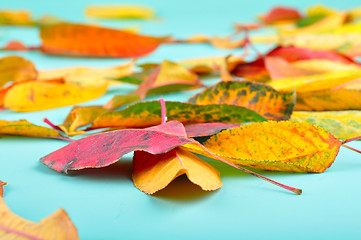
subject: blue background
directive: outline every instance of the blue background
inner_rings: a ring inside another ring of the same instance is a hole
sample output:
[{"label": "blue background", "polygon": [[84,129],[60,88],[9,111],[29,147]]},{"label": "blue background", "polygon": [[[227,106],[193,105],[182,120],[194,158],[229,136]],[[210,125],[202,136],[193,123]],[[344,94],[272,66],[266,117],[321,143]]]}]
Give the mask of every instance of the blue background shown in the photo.
[{"label": "blue background", "polygon": [[[39,162],[39,158],[65,145],[65,142],[57,140],[1,136],[0,141],[0,179],[9,183],[4,187],[6,204],[17,214],[32,221],[38,221],[50,214],[60,207],[65,209],[77,227],[81,239],[220,239],[361,239],[361,155],[342,148],[332,167],[322,174],[301,174],[258,171],[266,176],[286,184],[303,189],[304,193],[299,196],[218,162],[209,162],[220,170],[224,186],[215,192],[204,192],[192,184],[184,177],[179,178],[165,189],[152,196],[147,195],[135,188],[131,179],[131,155],[128,155],[117,164],[101,169],[82,170],[70,175],[62,175],[50,169]],[[100,3],[101,1],[68,0],[58,1],[17,1],[1,1],[0,8],[21,9],[28,9],[37,17],[46,14],[52,14],[68,21],[94,23],[115,27],[141,26],[141,33],[153,35],[171,35],[177,37],[184,37],[199,33],[222,36],[231,33],[233,22],[252,22],[257,14],[264,13],[273,6],[281,4],[298,7],[302,9],[315,3],[314,1],[234,1],[230,0],[214,1],[193,1],[189,0],[163,1],[132,1],[132,3],[141,3],[154,7],[159,18],[151,21],[97,21],[84,17],[84,9],[87,3]],[[241,54],[240,50],[220,50],[204,44],[180,45],[163,45],[153,53],[139,60],[139,62],[158,62],[164,59],[177,60],[194,57],[232,54]],[[82,65],[99,67],[116,65],[128,61],[124,59],[71,58],[47,56],[37,52],[17,52],[12,54],[23,56],[34,62],[38,69],[46,69]],[[0,119],[13,120],[26,119],[36,124],[43,125],[42,120],[45,116],[58,125],[63,121],[71,106],[51,110],[28,113],[18,113],[8,110],[0,112]],[[0,45],[4,45],[8,40],[20,40],[29,45],[39,45],[38,29],[22,27],[0,27]],[[124,85],[124,88],[111,91],[99,99],[82,105],[104,104],[115,94],[122,94],[132,90],[132,86]],[[341,10],[358,5],[360,1],[318,1]],[[196,91],[187,91],[180,94],[166,95],[164,99],[184,101]],[[361,150],[361,143],[351,143],[350,145]],[[0,57],[11,54],[10,52],[0,52]]]}]

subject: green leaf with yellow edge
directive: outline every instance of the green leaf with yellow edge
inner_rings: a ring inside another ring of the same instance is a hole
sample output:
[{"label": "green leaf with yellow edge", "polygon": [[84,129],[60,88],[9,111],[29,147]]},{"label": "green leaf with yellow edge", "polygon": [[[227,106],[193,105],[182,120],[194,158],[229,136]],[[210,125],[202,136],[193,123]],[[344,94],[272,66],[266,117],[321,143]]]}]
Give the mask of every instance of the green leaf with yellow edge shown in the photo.
[{"label": "green leaf with yellow edge", "polygon": [[212,86],[205,89],[201,92],[191,97],[188,101],[190,103],[202,105],[213,104],[228,104],[246,107],[247,108],[253,110],[267,119],[276,120],[284,120],[289,118],[292,113],[295,102],[295,97],[294,92],[288,93],[281,93],[266,84],[257,83],[248,81],[228,81],[226,82],[220,82]]},{"label": "green leaf with yellow edge", "polygon": [[36,137],[49,138],[66,139],[62,137],[62,135],[58,132],[56,130],[45,127],[36,125],[29,122],[27,120],[9,121],[4,120],[0,120],[0,135],[16,135],[21,136]]},{"label": "green leaf with yellow edge", "polygon": [[11,212],[11,211],[6,205],[3,199],[0,197],[0,239],[6,239],[23,240],[30,239],[34,240],[45,239],[68,240],[70,239],[75,240],[79,239],[78,234],[76,228],[67,214],[63,209],[59,209],[54,213],[37,223],[29,221],[18,216]]},{"label": "green leaf with yellow edge", "polygon": [[[220,122],[229,123],[240,123],[261,121],[265,121],[265,118],[253,111],[243,107],[232,105],[221,104],[221,105],[214,104],[208,105],[200,105],[178,102],[166,101],[167,117],[168,121],[176,120],[185,124],[192,123]],[[158,101],[150,101],[146,102],[140,102],[129,106],[123,110],[106,112],[95,119],[91,127],[92,128],[106,128],[110,127],[133,128],[142,128],[157,125],[161,123],[161,107]]]},{"label": "green leaf with yellow edge", "polygon": [[166,153],[154,155],[144,151],[135,151],[133,159],[133,172],[132,176],[135,186],[140,190],[148,194],[152,194],[164,188],[177,177],[181,175],[186,174],[189,180],[195,184],[199,185],[203,190],[208,191],[219,189],[223,185],[218,171],[213,167],[202,159],[191,153],[181,147],[178,147]]},{"label": "green leaf with yellow edge", "polygon": [[348,139],[356,137],[361,135],[361,111],[328,111],[320,112],[298,111],[294,111],[290,120],[290,121],[299,122],[306,122],[323,128],[334,135],[337,138],[344,139]]},{"label": "green leaf with yellow edge", "polygon": [[[301,123],[286,121],[276,122],[272,121],[248,124],[240,127],[223,131],[213,136],[203,144],[205,147],[215,154],[235,164],[257,168],[279,171],[302,172],[324,172],[334,161],[337,155],[342,142],[323,129],[312,125],[308,123]],[[191,151],[214,158],[199,147],[194,145],[186,144],[185,146]]]},{"label": "green leaf with yellow edge", "polygon": [[26,82],[15,86],[8,90],[4,99],[4,107],[19,112],[25,112],[49,109],[71,105],[95,99],[103,95],[107,89],[107,85],[83,86],[73,84],[37,81],[33,81],[31,82]]},{"label": "green leaf with yellow edge", "polygon": [[0,59],[0,87],[4,86],[6,83],[11,82],[17,82],[29,80],[35,80],[38,74],[34,64],[28,60],[22,57],[14,56],[8,56]]},{"label": "green leaf with yellow edge", "polygon": [[81,134],[85,134],[85,130],[77,130],[79,127],[87,125],[91,123],[100,115],[106,111],[107,111],[104,107],[100,106],[86,106],[82,107],[76,106],[71,111],[66,118],[62,124],[57,126],[63,131],[63,132],[69,136],[73,136]]},{"label": "green leaf with yellow edge", "polygon": [[361,69],[350,70],[333,72],[329,73],[319,74],[308,76],[285,78],[280,78],[271,81],[267,83],[274,88],[280,91],[292,91],[295,89],[297,93],[302,92],[307,92],[323,90],[334,88],[352,81],[361,77]]},{"label": "green leaf with yellow edge", "polygon": [[176,63],[166,60],[164,60],[159,66],[155,68],[138,88],[134,93],[139,95],[142,98],[149,94],[155,94],[174,91],[179,91],[181,87],[185,87],[188,89],[197,88],[201,86],[201,83],[197,76],[184,67]]},{"label": "green leaf with yellow edge", "polygon": [[155,13],[153,9],[149,7],[145,6],[135,5],[115,4],[111,5],[91,5],[86,7],[85,12],[86,16],[94,18],[103,19],[124,19],[128,18],[135,19],[151,19],[155,17]]}]

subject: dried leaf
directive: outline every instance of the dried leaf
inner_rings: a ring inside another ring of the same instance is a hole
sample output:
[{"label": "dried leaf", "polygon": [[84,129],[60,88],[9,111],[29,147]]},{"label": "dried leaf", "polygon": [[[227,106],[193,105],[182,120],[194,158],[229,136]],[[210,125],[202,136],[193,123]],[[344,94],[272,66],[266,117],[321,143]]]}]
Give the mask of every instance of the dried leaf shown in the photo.
[{"label": "dried leaf", "polygon": [[302,16],[297,10],[293,8],[285,7],[279,6],[281,7],[275,7],[270,10],[265,16],[260,17],[261,21],[265,23],[266,24],[274,24],[291,23],[296,21],[302,17]]},{"label": "dried leaf", "polygon": [[16,135],[21,136],[36,137],[51,138],[64,139],[60,133],[53,129],[48,128],[41,126],[35,125],[25,120],[12,121],[0,120],[0,135]]},{"label": "dried leaf", "polygon": [[4,86],[7,82],[17,82],[36,79],[37,75],[37,71],[34,64],[28,60],[24,58],[16,56],[8,56],[0,59],[0,87]]},{"label": "dried leaf", "polygon": [[335,111],[317,112],[295,111],[292,116],[290,120],[297,122],[306,122],[323,128],[334,135],[336,138],[345,139],[350,139],[361,135],[361,111]]},{"label": "dried leaf", "polygon": [[217,133],[223,130],[241,126],[239,125],[241,124],[223,123],[196,123],[192,124],[188,124],[184,126],[188,137],[194,137],[209,136]]},{"label": "dried leaf", "polygon": [[40,159],[42,163],[57,171],[66,173],[70,170],[77,170],[90,167],[97,168],[107,166],[116,162],[124,155],[133,151],[140,150],[146,151],[153,154],[159,154],[164,153],[178,146],[192,142],[186,135],[183,125],[175,120],[164,124],[149,128],[143,129],[127,129],[95,134],[72,142],[66,146]]},{"label": "dried leaf", "polygon": [[4,106],[15,111],[24,112],[31,111],[35,111],[60,107],[71,105],[91,100],[101,96],[107,91],[107,85],[93,86],[81,86],[73,84],[65,84],[37,81],[33,81],[16,85],[6,92],[4,102]]},{"label": "dried leaf", "polygon": [[76,24],[60,23],[62,24],[58,24],[42,26],[40,30],[40,34],[42,41],[42,45],[41,50],[45,53],[50,54],[76,56],[111,57],[139,57],[150,53],[167,39],[163,38],[139,35],[125,31],[113,29],[104,28],[96,26]]},{"label": "dried leaf", "polygon": [[0,196],[2,199],[3,195],[3,186],[8,184],[6,182],[2,182],[0,179]]},{"label": "dried leaf", "polygon": [[[277,122],[271,121],[266,122],[248,124],[240,127],[223,131],[213,136],[203,145],[216,155],[236,164],[257,168],[280,171],[303,172],[323,172],[333,163],[342,143],[332,135],[323,129],[307,123],[298,123],[286,121]],[[197,146],[188,144],[184,146],[190,151],[202,154],[212,158],[214,157],[206,153]]]},{"label": "dried leaf", "polygon": [[185,88],[182,87],[191,88],[195,88],[199,87],[201,83],[197,76],[191,72],[187,69],[176,63],[166,60],[164,60],[161,65],[154,69],[150,75],[146,79],[139,87],[135,92],[137,94],[143,99],[147,94],[153,94],[167,92],[172,91],[172,85],[174,85],[178,91]]},{"label": "dried leaf", "polygon": [[140,190],[148,194],[152,194],[164,188],[177,177],[181,175],[186,174],[189,180],[195,184],[199,185],[203,190],[208,191],[215,190],[223,186],[222,185],[219,172],[209,164],[195,155],[179,147],[177,147],[169,152],[162,154],[155,155],[142,151],[135,151],[133,159],[133,168],[134,168],[132,176],[135,186]]},{"label": "dried leaf", "polygon": [[69,240],[70,239],[74,240],[79,239],[76,228],[65,211],[62,209],[57,210],[56,212],[40,221],[39,223],[35,223],[24,219],[14,214],[10,210],[6,205],[3,199],[0,197],[0,238],[3,239],[44,239]]},{"label": "dried leaf", "polygon": [[[196,105],[187,103],[166,101],[167,116],[168,120],[176,120],[185,124],[194,123],[207,123],[212,122],[235,123],[262,121],[266,120],[263,117],[253,111],[243,107],[232,105],[220,104],[222,105]],[[161,123],[161,107],[158,101],[150,101],[148,102],[140,102],[129,106],[123,110],[106,112],[95,119],[92,125],[92,128],[123,127],[121,128],[139,128],[157,125]]]},{"label": "dried leaf", "polygon": [[70,83],[84,85],[102,85],[108,83],[112,80],[118,78],[129,75],[133,72],[134,65],[134,61],[113,67],[100,68],[80,67],[72,67],[60,69],[48,70],[43,70],[39,72],[38,80],[44,80],[62,78],[66,83]]},{"label": "dried leaf", "polygon": [[257,83],[246,81],[231,81],[229,82],[221,82],[205,89],[201,92],[191,97],[188,102],[201,105],[210,104],[230,104],[245,107],[254,111],[268,119],[275,120],[281,120],[288,119],[292,113],[295,102],[295,97],[293,92],[289,93],[280,93],[271,87],[264,84]]},{"label": "dried leaf", "polygon": [[151,19],[155,17],[155,14],[153,9],[149,7],[145,6],[135,5],[124,5],[118,4],[116,5],[95,5],[87,6],[85,10],[85,12],[86,16],[94,18],[107,19],[122,19],[126,18],[141,19]]},{"label": "dried leaf", "polygon": [[68,115],[64,122],[60,125],[58,126],[63,132],[69,136],[73,136],[81,134],[85,134],[85,130],[77,130],[79,127],[87,125],[94,121],[97,117],[106,111],[106,109],[101,106],[87,106],[83,107],[74,107]]}]

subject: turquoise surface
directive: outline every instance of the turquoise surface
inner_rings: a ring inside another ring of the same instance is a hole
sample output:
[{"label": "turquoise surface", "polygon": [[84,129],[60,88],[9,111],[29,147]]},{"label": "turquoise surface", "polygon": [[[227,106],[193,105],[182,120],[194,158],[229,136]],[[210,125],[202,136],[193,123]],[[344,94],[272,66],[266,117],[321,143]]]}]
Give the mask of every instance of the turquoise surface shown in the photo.
[{"label": "turquoise surface", "polygon": [[[165,189],[152,196],[147,195],[135,188],[131,179],[131,155],[126,156],[119,163],[103,169],[89,169],[66,175],[59,174],[40,163],[39,158],[65,145],[65,142],[57,140],[1,136],[0,141],[0,179],[9,182],[5,189],[4,199],[13,212],[29,220],[38,221],[60,208],[65,209],[77,227],[81,239],[284,239],[361,239],[361,155],[342,148],[332,167],[322,174],[296,174],[258,171],[266,176],[283,183],[303,189],[303,194],[299,196],[218,162],[209,161],[220,170],[224,186],[215,192],[204,192],[192,184],[184,176],[178,179]],[[302,8],[316,3],[312,1],[233,1],[229,0],[215,1],[130,1],[145,4],[156,8],[159,19],[152,21],[97,21],[85,18],[83,14],[85,5],[89,3],[99,3],[104,1],[65,0],[61,1],[13,1],[1,1],[0,8],[21,9],[31,10],[35,15],[52,14],[69,21],[78,22],[96,23],[114,27],[139,26],[144,34],[184,37],[198,33],[221,36],[231,33],[233,22],[252,22],[257,14],[267,11],[271,6],[283,4]],[[173,60],[214,55],[239,54],[240,50],[220,50],[203,44],[181,45],[163,45],[153,53],[139,60],[139,62],[156,62],[166,59]],[[80,65],[93,66],[110,66],[128,61],[125,59],[70,58],[47,56],[37,52],[12,53],[8,52],[0,52],[0,57],[10,54],[22,55],[34,62],[39,69],[46,69]],[[57,124],[62,122],[71,107],[65,107],[51,110],[28,113],[18,113],[7,110],[0,112],[0,119],[12,120],[25,119],[43,126],[42,118],[46,117]],[[30,45],[35,45],[40,43],[36,28],[24,28],[0,27],[0,46],[12,39],[18,39]],[[99,99],[81,105],[105,104],[114,94],[123,94],[133,89],[130,85],[122,89],[115,89]],[[361,2],[355,1],[319,1],[342,10],[357,5]],[[178,94],[162,96],[167,100],[185,100],[197,91],[188,91]],[[361,144],[357,142],[349,144],[361,150]]]}]

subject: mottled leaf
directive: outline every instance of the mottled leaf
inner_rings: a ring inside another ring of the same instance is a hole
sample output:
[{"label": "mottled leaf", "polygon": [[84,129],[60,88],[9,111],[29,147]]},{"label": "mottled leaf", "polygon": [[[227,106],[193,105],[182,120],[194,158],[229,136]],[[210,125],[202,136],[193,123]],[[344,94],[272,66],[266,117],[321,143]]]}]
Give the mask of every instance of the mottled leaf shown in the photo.
[{"label": "mottled leaf", "polygon": [[288,119],[292,113],[295,102],[295,97],[293,92],[289,93],[280,93],[271,87],[264,84],[257,83],[246,81],[231,81],[227,82],[221,82],[205,89],[201,92],[191,97],[188,102],[201,105],[210,104],[229,104],[246,107],[254,111],[268,119],[277,120]]},{"label": "mottled leaf", "polygon": [[[300,123],[285,121],[277,122],[270,121],[262,123],[254,123],[223,131],[213,136],[203,144],[203,145],[216,155],[236,164],[257,168],[280,171],[303,172],[323,172],[333,163],[341,145],[341,141],[337,139],[331,134],[320,128],[307,123]],[[194,145],[184,145],[191,151],[205,155],[214,158],[214,157],[206,153],[198,147]]]},{"label": "mottled leaf", "polygon": [[37,240],[42,239],[70,240],[69,239],[75,240],[79,239],[76,228],[65,211],[62,209],[57,210],[56,212],[37,223],[29,221],[18,216],[11,212],[11,211],[6,205],[3,199],[0,197],[0,239],[12,239],[16,240],[29,239]]},{"label": "mottled leaf", "polygon": [[[196,105],[187,103],[166,101],[167,116],[168,120],[176,120],[185,124],[194,123],[222,122],[225,123],[239,123],[261,121],[265,120],[263,117],[253,111],[243,107],[232,105],[228,105],[224,104],[218,105],[213,104],[209,105]],[[148,102],[140,102],[129,106],[123,110],[106,112],[98,117],[93,123],[92,128],[120,127],[125,128],[139,128],[157,125],[161,123],[161,107],[158,101],[150,101]]]},{"label": "mottled leaf", "polygon": [[296,111],[292,114],[291,121],[300,122],[306,122],[323,128],[334,135],[336,137],[342,139],[350,139],[361,135],[361,111],[336,111],[314,112],[300,111]]},{"label": "mottled leaf", "polygon": [[104,107],[100,106],[88,106],[80,107],[76,106],[78,107],[74,107],[68,115],[65,120],[62,124],[58,126],[63,132],[69,136],[73,136],[81,134],[85,134],[85,130],[77,130],[77,128],[90,124],[95,119],[107,110]]},{"label": "mottled leaf", "polygon": [[152,194],[164,188],[177,177],[181,175],[186,174],[189,180],[195,184],[199,185],[203,190],[208,191],[215,190],[223,186],[222,185],[219,172],[209,164],[195,155],[179,147],[177,147],[169,152],[155,155],[142,151],[135,151],[133,159],[133,172],[132,176],[135,186],[140,190],[148,194]]},{"label": "mottled leaf", "polygon": [[107,85],[93,86],[81,86],[73,84],[65,84],[37,81],[33,81],[16,85],[7,91],[4,100],[4,106],[15,111],[24,112],[31,111],[35,111],[60,107],[71,105],[91,100],[101,96],[107,91]]},{"label": "mottled leaf", "polygon": [[85,10],[85,14],[89,17],[103,19],[124,19],[128,18],[135,19],[151,19],[155,17],[155,14],[153,9],[149,7],[145,6],[135,5],[127,5],[115,4],[111,5],[107,4],[109,5],[93,5],[87,6]]},{"label": "mottled leaf", "polygon": [[16,56],[8,56],[0,59],[0,88],[8,82],[17,82],[36,79],[37,75],[37,71],[34,64],[28,60],[24,58]]},{"label": "mottled leaf", "polygon": [[53,138],[64,139],[60,133],[53,129],[52,129],[45,127],[36,125],[31,123],[26,120],[11,121],[1,120],[0,121],[0,135],[14,135],[23,136],[34,137]]},{"label": "mottled leaf", "polygon": [[225,129],[228,129],[241,126],[239,125],[241,124],[223,123],[196,123],[192,124],[188,124],[184,126],[188,137],[194,137],[209,136],[217,133]]},{"label": "mottled leaf", "polygon": [[187,138],[183,125],[175,120],[161,125],[145,129],[130,129],[118,130],[91,135],[81,139],[72,142],[66,146],[55,151],[42,158],[40,162],[57,171],[66,173],[70,170],[77,170],[85,168],[98,168],[110,165],[116,162],[124,155],[133,151],[142,150],[154,154],[159,154],[164,153],[178,146],[192,142],[192,140]]},{"label": "mottled leaf", "polygon": [[139,35],[125,31],[88,25],[61,23],[63,24],[58,24],[42,26],[40,30],[40,34],[42,41],[42,46],[41,48],[44,53],[60,55],[81,56],[106,57],[139,57],[150,53],[156,49],[160,44],[164,42],[166,38],[146,36]]}]

